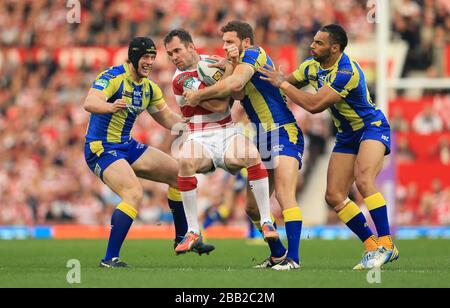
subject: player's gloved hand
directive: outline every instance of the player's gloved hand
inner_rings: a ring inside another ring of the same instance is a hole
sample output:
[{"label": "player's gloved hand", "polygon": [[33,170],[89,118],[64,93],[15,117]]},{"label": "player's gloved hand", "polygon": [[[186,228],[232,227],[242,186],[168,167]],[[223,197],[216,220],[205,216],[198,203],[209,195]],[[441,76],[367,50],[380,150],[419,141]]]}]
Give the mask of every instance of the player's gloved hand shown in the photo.
[{"label": "player's gloved hand", "polygon": [[192,91],[186,90],[183,94],[183,95],[185,99],[186,105],[193,107],[197,106],[200,102],[198,91]]},{"label": "player's gloved hand", "polygon": [[110,113],[115,113],[119,111],[127,108],[127,104],[124,100],[120,99],[116,99],[113,104],[110,105]]},{"label": "player's gloved hand", "polygon": [[272,85],[278,88],[280,87],[281,83],[282,83],[287,80],[287,77],[283,74],[281,70],[281,66],[280,65],[277,71],[277,69],[267,65],[265,66],[260,68],[259,67],[258,72],[265,76],[260,76],[260,79],[269,81]]},{"label": "player's gloved hand", "polygon": [[231,63],[225,58],[221,57],[217,55],[212,55],[214,56],[211,56],[207,59],[211,59],[217,61],[216,63],[212,63],[207,66],[209,67],[213,67],[218,68],[222,70],[225,70],[227,65]]}]

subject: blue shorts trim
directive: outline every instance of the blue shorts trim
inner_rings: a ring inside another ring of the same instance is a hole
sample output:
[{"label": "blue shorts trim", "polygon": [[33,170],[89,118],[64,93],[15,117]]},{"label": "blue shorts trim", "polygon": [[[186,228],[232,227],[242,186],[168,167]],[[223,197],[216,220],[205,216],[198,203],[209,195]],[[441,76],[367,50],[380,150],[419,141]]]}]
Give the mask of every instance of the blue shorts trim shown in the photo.
[{"label": "blue shorts trim", "polygon": [[[96,147],[91,147],[92,142],[85,143],[84,153],[86,162],[92,172],[96,175],[103,181],[103,174],[107,167],[119,159],[124,159],[131,165],[145,152],[148,146],[140,143],[133,139],[124,143],[110,143],[97,141]],[[95,152],[91,152],[93,148]]]},{"label": "blue shorts trim", "polygon": [[334,147],[333,152],[344,153],[356,155],[358,154],[360,145],[362,141],[367,140],[375,140],[380,142],[386,146],[385,155],[388,155],[391,151],[391,147],[390,143],[391,137],[391,132],[389,124],[386,120],[382,120],[380,125],[372,124],[365,127],[357,131],[350,132],[346,133],[338,133],[336,136],[336,142]]},{"label": "blue shorts trim", "polygon": [[298,160],[300,169],[302,165],[302,160],[304,149],[304,140],[302,132],[300,128],[296,126],[298,133],[296,139],[297,139],[296,143],[292,142],[289,137],[289,134],[285,128],[281,127],[275,130],[269,132],[258,134],[255,141],[263,162],[267,169],[273,169],[276,167],[275,162],[275,157],[280,156],[287,156],[292,157]]}]

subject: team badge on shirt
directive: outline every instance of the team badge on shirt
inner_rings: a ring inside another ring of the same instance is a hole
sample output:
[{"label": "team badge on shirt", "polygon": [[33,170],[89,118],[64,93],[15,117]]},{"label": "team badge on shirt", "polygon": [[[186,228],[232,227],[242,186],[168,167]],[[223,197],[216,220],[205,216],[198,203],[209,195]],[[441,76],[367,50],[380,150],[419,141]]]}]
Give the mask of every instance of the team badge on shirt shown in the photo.
[{"label": "team badge on shirt", "polygon": [[104,89],[108,87],[109,83],[109,81],[104,79],[98,79],[97,82],[96,80],[94,85],[97,86],[102,87]]}]

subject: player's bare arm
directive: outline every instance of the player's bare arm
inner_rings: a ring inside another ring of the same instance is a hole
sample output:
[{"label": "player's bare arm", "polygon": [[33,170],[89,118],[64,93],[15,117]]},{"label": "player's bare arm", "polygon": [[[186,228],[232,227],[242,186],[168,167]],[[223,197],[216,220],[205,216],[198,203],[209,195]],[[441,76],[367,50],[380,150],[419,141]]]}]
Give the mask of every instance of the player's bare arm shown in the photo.
[{"label": "player's bare arm", "polygon": [[[237,64],[237,62],[232,62],[232,61],[222,57],[215,55],[214,55],[209,58],[217,61],[216,63],[212,63],[208,66],[211,67],[216,67],[225,71],[223,78],[230,76],[233,72]],[[245,92],[242,88],[242,90],[237,92],[232,92],[231,96],[233,100],[240,100],[244,98]]]},{"label": "player's bare arm", "polygon": [[226,112],[229,104],[229,100],[230,99],[227,98],[223,99],[214,99],[200,102],[199,105],[200,106],[206,109],[215,113],[221,113]]},{"label": "player's bare arm", "polygon": [[255,72],[255,71],[251,65],[244,63],[237,65],[233,72],[233,74],[224,79],[221,80],[214,85],[198,91],[190,91],[184,93],[184,96],[188,105],[193,106],[197,106],[200,102],[204,100],[208,100],[214,98],[223,98],[232,95],[232,93],[241,91],[245,87],[246,83],[250,80]]},{"label": "player's bare arm", "polygon": [[176,113],[170,108],[165,104],[161,104],[160,107],[155,107],[159,109],[152,112],[149,111],[150,114],[156,122],[165,128],[170,130],[176,126],[181,124],[185,122],[184,121],[183,119],[180,115]]},{"label": "player's bare arm", "polygon": [[[212,99],[205,101],[200,101],[199,106],[216,113],[222,113],[227,111],[230,100],[228,96],[224,98],[216,99]],[[209,58],[218,61],[209,65],[211,67],[216,67],[221,69],[225,71],[225,72],[222,78],[226,78],[231,75],[232,75],[234,68],[230,61],[225,58],[218,56],[214,55]],[[234,98],[234,95],[231,96]]]},{"label": "player's bare arm", "polygon": [[121,99],[117,99],[114,103],[107,103],[107,98],[105,94],[101,91],[97,89],[90,89],[84,103],[84,109],[90,113],[101,114],[115,113],[116,112],[126,108],[127,105],[125,101]]},{"label": "player's bare arm", "polygon": [[[210,111],[217,113],[223,113],[227,111],[230,103],[230,98],[228,97],[224,97],[226,98],[219,98],[202,101],[198,104],[202,107]],[[223,69],[225,72],[223,77],[221,78],[226,78],[232,74],[233,72],[233,68],[231,64],[225,59],[226,63],[223,64]]]},{"label": "player's bare arm", "polygon": [[261,76],[260,78],[268,81],[273,85],[283,90],[286,95],[292,100],[292,102],[311,113],[319,113],[325,110],[329,107],[339,102],[341,98],[331,87],[327,86],[321,88],[315,95],[302,90],[300,90],[293,86],[281,72],[271,67],[266,67],[258,69],[260,73],[267,77]]}]

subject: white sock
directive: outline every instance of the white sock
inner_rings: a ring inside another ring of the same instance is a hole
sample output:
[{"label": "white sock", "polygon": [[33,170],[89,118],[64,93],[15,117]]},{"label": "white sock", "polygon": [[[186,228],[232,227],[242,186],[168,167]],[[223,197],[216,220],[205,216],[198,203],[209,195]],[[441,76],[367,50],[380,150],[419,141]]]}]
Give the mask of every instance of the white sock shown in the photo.
[{"label": "white sock", "polygon": [[200,234],[197,210],[197,189],[193,189],[193,190],[183,192],[181,190],[181,194],[188,226],[188,232],[192,232],[191,231],[195,233]]},{"label": "white sock", "polygon": [[250,187],[253,193],[256,200],[260,215],[260,220],[261,226],[267,222],[273,223],[271,219],[270,208],[270,203],[269,182],[267,177],[262,179],[251,181],[249,181]]}]

